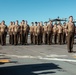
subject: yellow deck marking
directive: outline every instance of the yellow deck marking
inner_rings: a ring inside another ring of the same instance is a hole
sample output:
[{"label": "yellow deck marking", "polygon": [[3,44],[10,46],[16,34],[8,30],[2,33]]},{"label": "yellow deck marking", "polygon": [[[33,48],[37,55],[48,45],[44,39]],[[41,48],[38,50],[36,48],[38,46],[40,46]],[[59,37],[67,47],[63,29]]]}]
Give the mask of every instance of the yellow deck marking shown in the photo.
[{"label": "yellow deck marking", "polygon": [[76,56],[74,56],[72,57],[76,58]]},{"label": "yellow deck marking", "polygon": [[9,63],[10,61],[11,60],[5,59],[0,59],[0,63]]}]

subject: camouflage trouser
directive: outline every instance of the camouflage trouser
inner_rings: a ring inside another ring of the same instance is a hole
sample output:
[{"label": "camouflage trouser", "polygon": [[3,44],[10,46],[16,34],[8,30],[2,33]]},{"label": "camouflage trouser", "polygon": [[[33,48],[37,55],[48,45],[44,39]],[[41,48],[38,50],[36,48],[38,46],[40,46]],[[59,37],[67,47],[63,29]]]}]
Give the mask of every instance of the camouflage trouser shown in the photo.
[{"label": "camouflage trouser", "polygon": [[24,33],[23,40],[24,38],[24,44],[27,44],[27,42],[28,38],[27,40],[28,36],[27,33]]},{"label": "camouflage trouser", "polygon": [[47,39],[49,46],[52,42],[52,32],[49,31],[48,34],[48,39]]},{"label": "camouflage trouser", "polygon": [[37,44],[37,35],[34,34],[34,44]]},{"label": "camouflage trouser", "polygon": [[14,42],[14,36],[12,32],[10,35],[9,33],[9,44],[12,44],[13,46]]},{"label": "camouflage trouser", "polygon": [[16,34],[18,33],[14,34],[14,45],[17,45],[18,43],[18,34]]},{"label": "camouflage trouser", "polygon": [[0,35],[0,45],[1,43],[1,33]]},{"label": "camouflage trouser", "polygon": [[23,36],[24,36],[22,32],[20,35],[20,44],[23,45],[24,43],[24,41],[23,38],[24,40]]},{"label": "camouflage trouser", "polygon": [[67,43],[66,42],[66,33],[63,32],[63,44]]},{"label": "camouflage trouser", "polygon": [[28,43],[28,38],[29,32],[27,32],[27,39],[26,43]]},{"label": "camouflage trouser", "polygon": [[56,45],[57,41],[57,33],[54,33],[54,42]]},{"label": "camouflage trouser", "polygon": [[43,42],[43,33],[41,31],[40,36],[40,41],[42,45]]},{"label": "camouflage trouser", "polygon": [[20,33],[18,31],[17,38],[19,44],[20,41]]},{"label": "camouflage trouser", "polygon": [[48,38],[46,37],[48,37],[47,33],[44,33],[44,43],[47,44],[48,43],[47,40]]},{"label": "camouflage trouser", "polygon": [[38,33],[37,36],[37,43],[38,45],[41,44],[41,40],[40,42],[41,38],[40,33]]},{"label": "camouflage trouser", "polygon": [[34,42],[34,38],[33,33],[30,33],[30,36],[31,44],[35,43]]},{"label": "camouflage trouser", "polygon": [[2,33],[1,36],[1,45],[5,45],[4,39],[5,39],[4,33]]},{"label": "camouflage trouser", "polygon": [[73,48],[73,44],[74,34],[73,32],[69,32],[67,38],[67,45],[68,51],[70,51],[71,52]]},{"label": "camouflage trouser", "polygon": [[4,43],[6,46],[6,41],[7,33],[6,31],[4,34],[5,39],[4,37]]},{"label": "camouflage trouser", "polygon": [[62,42],[62,33],[58,33],[58,44],[60,44],[61,46]]}]

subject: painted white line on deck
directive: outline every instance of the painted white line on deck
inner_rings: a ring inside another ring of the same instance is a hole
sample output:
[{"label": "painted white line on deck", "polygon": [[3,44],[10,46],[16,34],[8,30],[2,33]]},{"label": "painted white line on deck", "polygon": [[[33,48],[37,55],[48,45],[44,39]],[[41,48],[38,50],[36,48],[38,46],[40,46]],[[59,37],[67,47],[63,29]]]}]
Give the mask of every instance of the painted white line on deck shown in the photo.
[{"label": "painted white line on deck", "polygon": [[[5,56],[13,57],[22,58],[39,58],[43,56],[36,56],[26,55],[22,56],[18,55],[9,55],[5,54]],[[45,55],[44,57],[50,58],[61,57],[69,57],[66,55],[60,55],[53,54],[49,55]]]},{"label": "painted white line on deck", "polygon": [[71,62],[76,62],[76,60],[69,59],[65,59],[57,58],[39,58],[45,60],[49,60],[60,61]]},{"label": "painted white line on deck", "polygon": [[46,57],[68,57],[68,55],[62,55],[53,54],[49,55],[46,55]]},{"label": "painted white line on deck", "polygon": [[24,56],[14,55],[4,55],[10,57],[22,58],[37,58],[33,56],[26,56],[28,55]]},{"label": "painted white line on deck", "polygon": [[27,56],[29,55],[24,56],[14,55],[4,55],[10,57],[23,58],[30,58],[43,60],[50,60],[59,61],[72,62],[76,62],[76,60],[69,59],[57,58],[53,57],[51,58],[39,56]]}]

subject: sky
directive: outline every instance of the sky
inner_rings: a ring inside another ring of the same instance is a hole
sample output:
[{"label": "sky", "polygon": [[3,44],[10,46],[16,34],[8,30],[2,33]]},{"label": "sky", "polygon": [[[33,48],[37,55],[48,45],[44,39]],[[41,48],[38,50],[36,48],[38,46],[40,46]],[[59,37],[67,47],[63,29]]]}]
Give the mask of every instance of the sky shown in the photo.
[{"label": "sky", "polygon": [[49,18],[53,19],[58,17],[59,16],[61,18],[65,18],[65,17],[67,18],[72,15],[74,18],[75,20],[76,18],[76,0],[0,0],[0,22],[3,20],[5,20],[7,26],[8,25],[10,24],[10,21],[14,21],[19,20],[20,23],[22,20],[27,20],[29,25],[32,23],[30,22],[35,22],[35,21],[39,22],[42,21],[44,22],[49,20]]}]

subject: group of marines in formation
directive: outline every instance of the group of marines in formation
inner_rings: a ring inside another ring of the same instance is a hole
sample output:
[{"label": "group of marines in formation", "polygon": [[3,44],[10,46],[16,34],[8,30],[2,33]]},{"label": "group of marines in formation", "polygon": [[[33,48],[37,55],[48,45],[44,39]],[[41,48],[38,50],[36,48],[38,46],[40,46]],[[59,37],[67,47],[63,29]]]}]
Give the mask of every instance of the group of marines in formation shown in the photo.
[{"label": "group of marines in formation", "polygon": [[60,20],[58,23],[54,23],[54,26],[51,20],[48,22],[50,23],[44,22],[44,24],[43,26],[43,22],[31,22],[31,25],[28,25],[27,21],[23,20],[22,21],[19,26],[18,20],[15,22],[10,22],[10,25],[7,27],[5,23],[5,21],[2,21],[0,24],[0,44],[2,45],[6,45],[6,37],[8,33],[9,35],[9,44],[16,45],[18,45],[20,43],[22,45],[24,45],[28,43],[28,36],[30,33],[30,38],[31,44],[35,44],[39,45],[44,43],[47,44],[51,45],[52,43],[57,44],[57,43],[61,45],[62,44],[63,44],[67,43],[68,45],[68,51],[71,51],[73,46],[74,40],[75,26],[73,22],[72,23],[73,17],[71,16],[69,17],[69,21],[70,22],[66,23],[64,21],[63,26],[60,22]]}]

